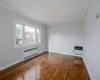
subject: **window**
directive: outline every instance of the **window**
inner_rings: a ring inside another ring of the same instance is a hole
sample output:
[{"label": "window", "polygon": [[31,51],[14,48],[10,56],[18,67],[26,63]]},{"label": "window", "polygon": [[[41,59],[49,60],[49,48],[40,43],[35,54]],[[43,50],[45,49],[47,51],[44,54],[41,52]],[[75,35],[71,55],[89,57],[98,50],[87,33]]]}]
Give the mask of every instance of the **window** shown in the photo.
[{"label": "window", "polygon": [[40,29],[36,29],[37,40],[37,44],[40,44],[41,42],[41,36]]},{"label": "window", "polygon": [[22,23],[17,21],[16,23],[15,21],[15,46],[20,47],[24,46],[33,45],[41,44],[41,30],[39,28],[27,25],[28,24],[24,24]]},{"label": "window", "polygon": [[18,45],[22,45],[23,43],[23,36],[22,25],[20,24],[16,24],[16,44]]},{"label": "window", "polygon": [[24,39],[25,41],[25,45],[36,44],[36,39],[35,32],[35,28],[27,26],[25,26],[25,29],[24,36],[25,34]]}]

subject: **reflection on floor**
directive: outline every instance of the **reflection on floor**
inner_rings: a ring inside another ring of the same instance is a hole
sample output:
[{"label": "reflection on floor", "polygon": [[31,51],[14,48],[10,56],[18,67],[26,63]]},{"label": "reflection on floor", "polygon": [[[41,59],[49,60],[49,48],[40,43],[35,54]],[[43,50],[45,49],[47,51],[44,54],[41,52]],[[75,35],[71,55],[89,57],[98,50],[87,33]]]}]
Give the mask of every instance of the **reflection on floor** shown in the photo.
[{"label": "reflection on floor", "polygon": [[72,56],[62,54],[52,53],[48,53],[46,52],[34,58],[29,60],[15,65],[3,71],[0,71],[0,80],[90,80],[90,79],[85,66],[83,61],[82,58],[78,57]]}]

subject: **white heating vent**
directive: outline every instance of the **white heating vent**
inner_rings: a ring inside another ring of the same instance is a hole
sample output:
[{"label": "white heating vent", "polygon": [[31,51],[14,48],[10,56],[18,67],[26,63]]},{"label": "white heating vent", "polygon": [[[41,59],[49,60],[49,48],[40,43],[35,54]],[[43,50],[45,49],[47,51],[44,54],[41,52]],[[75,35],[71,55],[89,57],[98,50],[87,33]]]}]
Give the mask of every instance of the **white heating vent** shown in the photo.
[{"label": "white heating vent", "polygon": [[33,57],[38,55],[38,47],[34,48],[26,49],[24,51],[24,60],[27,60]]},{"label": "white heating vent", "polygon": [[77,55],[82,55],[83,53],[83,47],[81,46],[75,46],[74,49],[74,53]]}]

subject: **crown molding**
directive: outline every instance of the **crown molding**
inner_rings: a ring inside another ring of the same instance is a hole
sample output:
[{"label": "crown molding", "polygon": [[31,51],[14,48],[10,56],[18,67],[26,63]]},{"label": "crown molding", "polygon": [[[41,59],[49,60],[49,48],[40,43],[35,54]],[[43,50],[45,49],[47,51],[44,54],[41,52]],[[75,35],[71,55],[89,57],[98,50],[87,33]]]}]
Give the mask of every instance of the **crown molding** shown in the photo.
[{"label": "crown molding", "polygon": [[86,6],[86,7],[83,14],[82,19],[84,18],[86,11],[88,8],[88,6],[91,0],[88,0]]},{"label": "crown molding", "polygon": [[84,18],[80,18],[80,19],[71,20],[67,21],[63,21],[52,23],[54,24],[50,24],[48,25],[53,25],[58,24],[71,22],[80,21]]},{"label": "crown molding", "polygon": [[[88,0],[86,6],[86,7],[82,16],[83,17],[78,19],[72,20],[62,21],[49,24],[50,23],[46,24],[41,24],[44,25],[53,25],[63,23],[72,22],[79,21],[83,19],[86,11],[88,7],[89,3],[91,0]],[[1,6],[7,9],[15,12],[22,15],[21,13],[17,11],[12,8],[8,7],[5,5],[0,3],[0,7]]]}]

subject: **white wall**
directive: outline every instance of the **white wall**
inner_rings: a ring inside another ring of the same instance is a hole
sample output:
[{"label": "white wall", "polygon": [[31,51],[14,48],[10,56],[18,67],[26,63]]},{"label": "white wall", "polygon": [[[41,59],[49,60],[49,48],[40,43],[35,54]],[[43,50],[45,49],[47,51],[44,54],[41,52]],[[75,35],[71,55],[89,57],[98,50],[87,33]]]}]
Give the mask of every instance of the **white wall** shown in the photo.
[{"label": "white wall", "polygon": [[82,42],[83,35],[82,26],[82,21],[75,21],[73,22],[69,22],[56,24],[54,25],[48,26],[48,45],[49,51],[61,53],[74,54],[73,52],[74,46],[82,46],[83,45]]},{"label": "white wall", "polygon": [[39,52],[42,52],[46,50],[46,45],[47,47],[46,42],[45,36],[46,32],[45,34],[46,27],[43,26],[39,24],[35,21],[33,21],[29,19],[28,18],[23,16],[16,13],[1,6],[0,7],[0,68],[4,67],[17,61],[22,61],[24,59],[24,55],[23,50],[26,48],[34,47],[35,46],[31,46],[20,48],[14,48],[14,19],[16,19],[24,21],[28,23],[36,26],[41,27],[41,39],[42,37],[41,41],[41,45],[37,45],[39,46]]},{"label": "white wall", "polygon": [[85,14],[84,21],[83,19],[84,23],[83,21],[84,27],[83,25],[84,29],[85,38],[84,53],[84,59],[87,66],[89,72],[91,76],[92,80],[100,80],[100,61],[99,63],[100,59],[100,19],[97,19],[96,17],[97,13],[100,13],[100,0],[91,0],[89,4],[89,6]]}]

